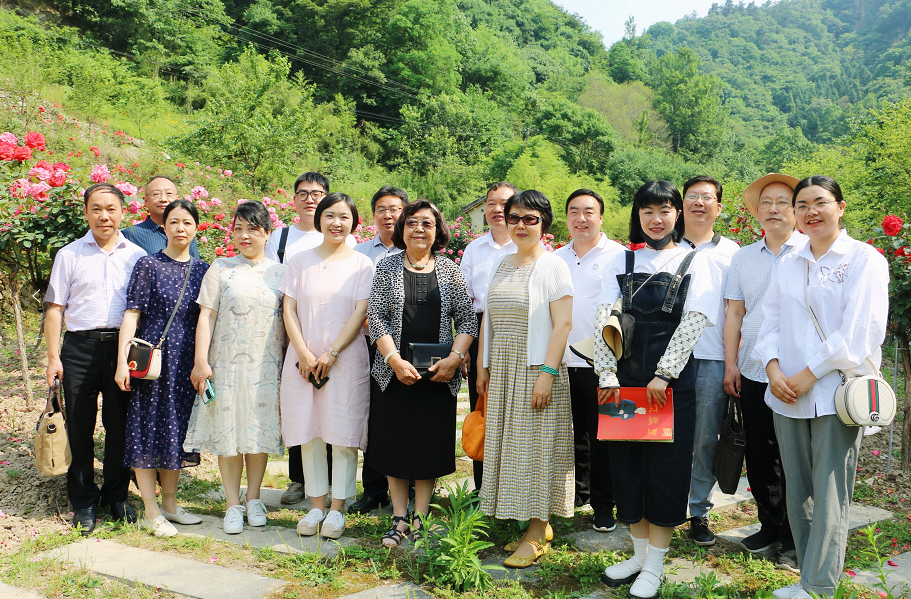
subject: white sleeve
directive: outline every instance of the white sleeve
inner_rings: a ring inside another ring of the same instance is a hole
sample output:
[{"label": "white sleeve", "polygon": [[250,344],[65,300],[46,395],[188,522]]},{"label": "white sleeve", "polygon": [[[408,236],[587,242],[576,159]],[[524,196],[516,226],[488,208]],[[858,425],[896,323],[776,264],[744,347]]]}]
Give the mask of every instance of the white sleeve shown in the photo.
[{"label": "white sleeve", "polygon": [[779,357],[781,305],[781,289],[779,283],[784,265],[779,265],[767,291],[764,296],[761,307],[761,324],[751,358],[761,364],[764,369],[770,361]]}]

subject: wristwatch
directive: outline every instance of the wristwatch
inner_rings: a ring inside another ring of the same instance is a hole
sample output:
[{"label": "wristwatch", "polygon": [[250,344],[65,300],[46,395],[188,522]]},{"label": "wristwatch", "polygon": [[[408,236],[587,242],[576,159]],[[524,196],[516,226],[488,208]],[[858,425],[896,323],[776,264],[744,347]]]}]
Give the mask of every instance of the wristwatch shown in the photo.
[{"label": "wristwatch", "polygon": [[338,357],[340,352],[330,347],[330,352],[332,356],[337,358]]},{"label": "wristwatch", "polygon": [[456,353],[460,358],[460,359],[464,361],[465,357],[465,354],[457,350],[453,349],[452,351],[451,349],[451,353]]}]

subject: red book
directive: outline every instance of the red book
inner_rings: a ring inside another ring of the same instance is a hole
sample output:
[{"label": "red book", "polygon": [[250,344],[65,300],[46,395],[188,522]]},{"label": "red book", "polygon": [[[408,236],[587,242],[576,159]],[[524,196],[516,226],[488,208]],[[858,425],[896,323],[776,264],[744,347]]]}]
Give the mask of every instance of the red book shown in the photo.
[{"label": "red book", "polygon": [[598,440],[616,440],[662,442],[672,442],[674,438],[674,417],[672,388],[666,389],[667,402],[662,408],[655,404],[649,407],[646,388],[632,387],[620,387],[620,403],[618,407],[613,401],[599,405],[599,419],[597,435]]}]

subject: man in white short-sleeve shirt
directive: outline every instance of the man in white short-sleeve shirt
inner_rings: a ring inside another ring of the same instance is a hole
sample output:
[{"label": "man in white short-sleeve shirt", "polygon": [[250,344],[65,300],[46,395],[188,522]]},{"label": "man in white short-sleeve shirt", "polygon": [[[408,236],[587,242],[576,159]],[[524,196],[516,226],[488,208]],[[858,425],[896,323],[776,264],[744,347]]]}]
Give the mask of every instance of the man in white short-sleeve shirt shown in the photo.
[{"label": "man in white short-sleeve shirt", "polygon": [[[572,238],[569,244],[554,252],[568,264],[572,278],[575,295],[573,303],[572,328],[568,338],[568,346],[591,336],[602,279],[606,270],[616,257],[626,251],[623,246],[611,240],[601,231],[604,209],[603,199],[591,189],[580,189],[571,193],[566,203],[567,225]],[[569,377],[575,448],[576,506],[590,504],[594,512],[593,528],[600,532],[609,532],[615,529],[613,488],[611,479],[609,442],[597,440],[598,412],[598,378],[590,364],[570,351],[567,366]]]},{"label": "man in white short-sleeve shirt", "polygon": [[723,384],[725,365],[723,332],[726,309],[723,293],[733,255],[739,248],[737,243],[714,232],[714,225],[721,212],[722,185],[711,177],[700,175],[688,180],[683,187],[683,211],[685,226],[683,245],[687,244],[707,258],[713,288],[718,290],[718,304],[714,327],[705,329],[693,351],[694,364],[696,368],[696,418],[691,483],[689,496],[690,536],[696,544],[705,546],[714,544],[715,538],[708,525],[708,514],[714,505],[713,492],[716,481],[714,474],[714,461],[725,411],[727,398]]},{"label": "man in white short-sleeve shirt", "polygon": [[[83,535],[91,533],[95,526],[97,507],[108,505],[115,520],[136,521],[135,512],[127,501],[130,471],[124,464],[127,410],[130,394],[121,390],[115,382],[119,332],[126,306],[126,295],[134,265],[146,253],[143,249],[127,240],[119,229],[124,213],[124,195],[111,184],[95,184],[84,191],[84,213],[90,229],[86,236],[61,248],[55,258],[45,298],[47,305],[44,328],[48,360],[46,375],[49,387],[58,379],[62,385],[67,421],[67,433],[72,459],[67,475],[67,494],[74,511],[72,526],[80,527]],[[99,391],[103,396],[101,412],[104,432],[103,486],[99,489],[95,482],[93,437],[97,416]],[[67,330],[61,347],[60,339],[64,322]]]}]

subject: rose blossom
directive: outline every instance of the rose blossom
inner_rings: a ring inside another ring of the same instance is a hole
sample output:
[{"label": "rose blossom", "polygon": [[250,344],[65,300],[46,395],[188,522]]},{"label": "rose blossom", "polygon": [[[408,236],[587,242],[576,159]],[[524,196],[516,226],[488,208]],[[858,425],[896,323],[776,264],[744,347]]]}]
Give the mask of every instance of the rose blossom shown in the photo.
[{"label": "rose blossom", "polygon": [[195,186],[191,191],[191,196],[193,200],[197,200],[201,198],[208,198],[209,194],[207,190],[202,186]]},{"label": "rose blossom", "polygon": [[48,197],[48,192],[53,188],[45,182],[41,181],[30,186],[28,193],[33,198],[38,201],[45,201]]},{"label": "rose blossom", "polygon": [[60,187],[66,183],[66,172],[62,170],[55,170],[48,179],[47,182],[53,187]]},{"label": "rose blossom", "polygon": [[17,146],[18,144],[18,138],[12,133],[8,131],[0,134],[0,142],[2,142],[10,145]]},{"label": "rose blossom", "polygon": [[903,223],[901,219],[894,215],[889,215],[884,218],[882,225],[885,234],[889,236],[896,236],[901,230]]},{"label": "rose blossom", "polygon": [[25,137],[25,145],[30,148],[39,150],[40,151],[45,151],[46,147],[46,143],[44,135],[36,132],[28,132]]},{"label": "rose blossom", "polygon": [[16,147],[17,146],[0,141],[0,160],[13,160]]},{"label": "rose blossom", "polygon": [[25,178],[21,178],[16,180],[10,188],[10,192],[12,196],[21,199],[27,197],[31,184],[29,180]]},{"label": "rose blossom", "polygon": [[111,174],[107,165],[103,164],[101,165],[95,165],[90,175],[91,180],[96,183],[104,183],[107,181]]},{"label": "rose blossom", "polygon": [[34,166],[29,172],[29,177],[38,179],[40,181],[47,181],[51,174],[48,169],[38,166]]},{"label": "rose blossom", "polygon": [[121,191],[125,196],[135,196],[137,192],[137,188],[133,185],[127,182],[122,182],[115,184],[115,187]]},{"label": "rose blossom", "polygon": [[32,158],[32,149],[28,147],[22,146],[24,147],[15,147],[12,156],[12,160],[24,161],[28,160]]}]

